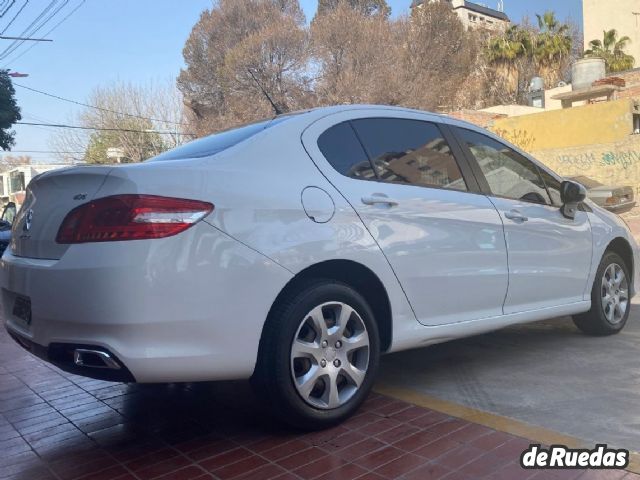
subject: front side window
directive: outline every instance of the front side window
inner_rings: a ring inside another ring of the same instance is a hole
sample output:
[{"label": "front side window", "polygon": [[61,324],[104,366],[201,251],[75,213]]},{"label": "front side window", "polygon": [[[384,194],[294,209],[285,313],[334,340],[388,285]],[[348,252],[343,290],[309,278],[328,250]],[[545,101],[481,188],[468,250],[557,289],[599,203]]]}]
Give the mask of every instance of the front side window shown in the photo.
[{"label": "front side window", "polygon": [[489,137],[473,131],[464,129],[457,129],[463,141],[468,147],[478,163],[488,183],[492,193],[497,196],[539,204],[551,204],[550,200],[542,178],[536,165],[520,154],[501,143]]},{"label": "front side window", "polygon": [[376,169],[376,173],[380,179],[387,182],[429,187],[445,188],[466,191],[467,187],[457,163],[448,144],[437,126],[428,122],[406,119],[372,118],[353,121],[353,127]]},{"label": "front side window", "polygon": [[558,206],[562,206],[561,193],[561,183],[559,180],[543,169],[539,169],[540,173],[547,188],[547,190],[551,198],[553,205]]},{"label": "front side window", "polygon": [[334,169],[343,175],[348,177],[366,180],[375,180],[376,176],[371,164],[350,123],[345,121],[330,128],[321,135],[318,140],[318,146],[324,156]]}]

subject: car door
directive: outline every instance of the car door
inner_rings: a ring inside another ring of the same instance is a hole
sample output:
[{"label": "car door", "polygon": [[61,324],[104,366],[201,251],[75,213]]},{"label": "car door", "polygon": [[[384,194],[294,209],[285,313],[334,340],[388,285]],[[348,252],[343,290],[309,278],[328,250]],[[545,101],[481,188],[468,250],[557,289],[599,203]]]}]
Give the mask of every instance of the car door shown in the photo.
[{"label": "car door", "polygon": [[480,184],[496,207],[502,217],[508,253],[509,273],[509,285],[504,307],[504,314],[523,312],[549,307],[565,305],[582,301],[590,271],[592,252],[592,235],[587,212],[579,211],[574,219],[567,218],[560,212],[560,181],[549,172],[513,149],[493,138],[476,131],[456,127],[456,133],[468,155]]},{"label": "car door", "polygon": [[352,118],[354,113],[333,116],[316,123],[303,133],[303,143],[314,162],[356,211],[390,263],[419,321],[426,325],[440,325],[502,315],[502,308],[508,280],[506,249],[500,217],[491,203],[484,195],[477,193],[478,188],[466,163],[458,163],[450,144],[437,124],[422,117],[398,118],[388,111],[381,112],[381,117],[371,118],[372,114],[365,110],[361,118]]}]

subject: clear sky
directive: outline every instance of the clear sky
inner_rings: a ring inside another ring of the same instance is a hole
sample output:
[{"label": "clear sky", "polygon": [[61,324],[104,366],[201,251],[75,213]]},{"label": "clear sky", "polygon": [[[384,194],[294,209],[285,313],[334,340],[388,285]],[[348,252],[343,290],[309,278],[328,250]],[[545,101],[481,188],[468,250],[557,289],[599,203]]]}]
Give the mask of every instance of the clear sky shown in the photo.
[{"label": "clear sky", "polygon": [[[38,43],[26,53],[32,42],[25,43],[10,54],[1,53],[12,44],[10,40],[0,39],[0,67],[30,74],[28,78],[14,79],[17,83],[79,101],[85,101],[90,91],[95,87],[115,80],[130,81],[135,83],[162,82],[175,78],[183,65],[182,48],[201,11],[211,6],[211,0],[61,0],[57,1],[46,15],[52,14],[59,5],[63,8],[34,36],[42,36],[80,5],[78,9],[49,35],[54,41],[50,43]],[[24,116],[23,121],[51,123],[68,123],[77,106],[16,87],[18,101]],[[532,16],[545,10],[554,10],[561,19],[570,18],[581,23],[581,0],[505,0],[505,11],[514,21],[518,21],[525,15]],[[19,36],[53,0],[30,0],[11,25],[6,27],[27,0],[16,0],[10,10],[0,17],[0,35]],[[50,136],[58,130],[40,127],[17,126],[17,143],[13,151],[50,150]],[[411,0],[388,0],[394,16],[408,13]],[[308,19],[312,18],[316,10],[317,0],[300,0]],[[35,153],[31,156],[37,161],[55,161],[50,154]],[[489,6],[495,8],[498,0],[483,0]]]}]

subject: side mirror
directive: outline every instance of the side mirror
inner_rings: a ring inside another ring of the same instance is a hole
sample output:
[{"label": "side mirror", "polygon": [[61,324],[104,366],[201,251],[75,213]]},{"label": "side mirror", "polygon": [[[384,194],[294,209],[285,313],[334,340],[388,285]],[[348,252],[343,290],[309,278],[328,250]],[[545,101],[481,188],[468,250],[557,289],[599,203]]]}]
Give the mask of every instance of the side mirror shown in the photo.
[{"label": "side mirror", "polygon": [[578,208],[578,205],[586,199],[587,193],[586,188],[582,185],[573,181],[563,181],[560,190],[561,196],[561,200],[563,204],[561,208],[561,213],[567,218],[574,219]]}]

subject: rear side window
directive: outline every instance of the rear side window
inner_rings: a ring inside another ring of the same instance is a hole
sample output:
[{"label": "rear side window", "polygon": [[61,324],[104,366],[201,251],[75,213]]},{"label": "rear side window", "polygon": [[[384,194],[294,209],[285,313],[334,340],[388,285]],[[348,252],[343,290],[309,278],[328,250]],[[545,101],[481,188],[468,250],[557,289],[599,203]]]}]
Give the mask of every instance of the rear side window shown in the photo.
[{"label": "rear side window", "polygon": [[377,179],[369,160],[354,132],[349,122],[345,122],[336,125],[330,128],[320,135],[318,142],[318,146],[324,156],[334,169],[343,175],[348,177],[367,180],[372,179]]},{"label": "rear side window", "polygon": [[290,116],[284,116],[251,124],[237,128],[225,131],[202,138],[168,151],[150,159],[147,161],[159,161],[196,158],[210,156],[221,152],[244,141],[257,134],[282,122],[287,120]]},{"label": "rear side window", "polygon": [[437,126],[433,123],[407,119],[372,118],[353,121],[353,126],[370,157],[380,179],[388,182],[430,187],[436,187],[466,191],[467,187],[457,163],[448,144]]}]

